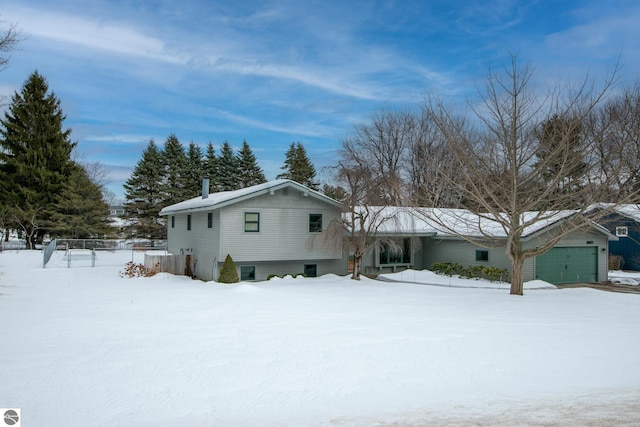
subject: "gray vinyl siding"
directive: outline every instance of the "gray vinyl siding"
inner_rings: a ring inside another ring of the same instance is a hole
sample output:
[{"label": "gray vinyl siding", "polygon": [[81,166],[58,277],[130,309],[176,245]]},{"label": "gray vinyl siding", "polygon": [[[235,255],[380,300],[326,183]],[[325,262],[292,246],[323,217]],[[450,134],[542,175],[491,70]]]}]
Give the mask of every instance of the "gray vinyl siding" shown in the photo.
[{"label": "gray vinyl siding", "polygon": [[[236,262],[253,261],[280,261],[314,259],[342,259],[342,249],[340,245],[332,247],[324,242],[319,233],[309,232],[309,214],[323,214],[323,229],[326,229],[331,220],[340,217],[340,210],[311,197],[306,197],[296,191],[278,191],[272,195],[265,195],[241,202],[221,209],[221,245],[220,252],[224,257],[228,252]],[[245,213],[260,213],[259,232],[244,232]]]},{"label": "gray vinyl siding", "polygon": [[195,218],[197,218],[193,224],[198,226],[195,229],[192,224],[192,231],[195,231],[193,238],[194,243],[193,248],[196,258],[195,275],[200,278],[206,278],[206,280],[213,280],[216,274],[217,261],[224,262],[224,257],[220,258],[220,213],[217,209],[212,212],[212,228],[208,228],[208,212],[199,212]]},{"label": "gray vinyl siding", "polygon": [[208,228],[208,211],[191,213],[191,230],[187,230],[187,218],[188,214],[183,213],[175,215],[175,227],[171,228],[171,216],[169,216],[168,235],[168,251],[173,254],[192,254],[195,258],[195,272],[196,277],[206,280],[212,280],[213,276],[214,260],[219,260],[220,213],[217,211],[213,211],[213,219],[212,228]]},{"label": "gray vinyl siding", "polygon": [[[487,249],[464,240],[428,238],[423,246],[423,262],[424,268],[429,269],[435,262],[443,262],[458,263],[465,267],[478,265],[485,266],[490,266],[511,271],[511,264],[506,255],[504,247],[499,247]],[[488,261],[476,261],[476,250],[487,250],[489,257]]]},{"label": "gray vinyl siding", "polygon": [[303,260],[266,262],[262,261],[250,262],[235,262],[239,276],[241,266],[256,266],[256,281],[265,281],[269,275],[274,274],[280,276],[291,274],[291,275],[303,273],[305,264],[317,264],[317,277],[330,273],[342,275],[346,275],[346,262],[342,259],[336,259],[332,260]]},{"label": "gray vinyl siding", "polygon": [[[256,265],[256,280],[265,280],[270,273],[279,275],[303,273],[304,264],[317,264],[317,274],[346,274],[347,260],[342,244],[330,247],[319,238],[320,233],[309,232],[309,214],[322,214],[322,225],[325,230],[332,219],[340,218],[342,212],[337,207],[289,188],[285,188],[268,195],[258,196],[210,211],[191,212],[191,230],[187,230],[187,212],[168,216],[168,230],[169,252],[175,254],[192,254],[195,258],[195,276],[204,281],[216,280],[227,253],[233,258],[239,273],[242,265]],[[260,232],[244,232],[244,212],[256,212],[260,214]],[[213,227],[208,229],[207,212],[213,212]],[[171,216],[175,216],[175,227],[171,229]]]}]

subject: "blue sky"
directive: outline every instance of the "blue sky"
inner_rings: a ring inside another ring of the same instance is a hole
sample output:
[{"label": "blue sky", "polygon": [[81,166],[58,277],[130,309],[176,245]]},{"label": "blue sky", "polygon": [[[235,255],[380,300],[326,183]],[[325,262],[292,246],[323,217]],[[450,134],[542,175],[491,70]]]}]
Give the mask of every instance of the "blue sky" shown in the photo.
[{"label": "blue sky", "polygon": [[317,170],[335,163],[341,140],[376,111],[417,108],[431,92],[457,104],[476,96],[490,65],[498,64],[512,52],[535,67],[537,81],[577,80],[589,74],[603,77],[620,60],[619,81],[636,82],[640,73],[640,3],[636,1],[478,1],[438,0],[434,1],[284,0],[263,1],[31,0],[7,0],[0,10],[0,19],[18,25],[25,39],[11,55],[9,67],[0,72],[0,94],[8,96],[19,90],[30,73],[37,69],[60,99],[74,140],[78,142],[77,157],[83,161],[103,163],[112,192],[123,198],[123,186],[151,137],[161,146],[171,132],[186,146],[191,140],[204,147],[210,140],[217,149],[226,139],[237,149],[245,139],[253,150],[268,179],[274,179],[283,164],[285,152],[291,142],[302,142]]}]

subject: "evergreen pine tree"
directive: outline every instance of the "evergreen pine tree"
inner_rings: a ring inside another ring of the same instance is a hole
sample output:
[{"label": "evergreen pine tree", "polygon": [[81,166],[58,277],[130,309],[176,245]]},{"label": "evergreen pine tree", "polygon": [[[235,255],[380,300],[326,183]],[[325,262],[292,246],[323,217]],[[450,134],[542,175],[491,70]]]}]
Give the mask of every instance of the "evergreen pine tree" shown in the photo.
[{"label": "evergreen pine tree", "polygon": [[237,157],[239,176],[241,188],[244,188],[266,182],[266,179],[262,169],[258,166],[256,158],[253,153],[247,142],[243,141],[242,147]]},{"label": "evergreen pine tree", "polygon": [[210,184],[209,188],[210,192],[218,192],[220,187],[220,182],[218,174],[218,161],[213,144],[210,141],[207,145],[204,162],[204,176],[208,177]]},{"label": "evergreen pine tree", "polygon": [[290,179],[306,186],[314,190],[318,190],[319,185],[315,180],[316,172],[306,153],[304,146],[299,142],[295,143],[292,143],[285,154],[285,159],[284,166],[280,168],[284,171],[275,178],[280,179]]},{"label": "evergreen pine tree", "polygon": [[50,231],[51,237],[81,238],[103,237],[113,231],[109,225],[108,212],[108,206],[103,199],[101,188],[92,181],[84,168],[78,164],[74,164],[74,170],[67,187],[58,202],[54,205],[53,224]]},{"label": "evergreen pine tree", "polygon": [[204,161],[202,157],[202,151],[200,147],[192,141],[188,147],[186,156],[185,179],[185,190],[183,195],[183,199],[190,199],[199,196],[201,192],[201,182],[205,174],[204,169]]},{"label": "evergreen pine tree", "polygon": [[45,78],[36,71],[26,80],[20,93],[15,93],[1,123],[0,133],[0,203],[8,208],[13,227],[21,231],[27,240],[27,247],[33,249],[48,231],[47,227],[52,225],[53,206],[60,198],[73,171],[71,154],[76,144],[70,141],[71,129],[63,129],[63,123],[66,118],[62,111],[59,100],[53,92],[49,93],[48,83]]},{"label": "evergreen pine tree", "polygon": [[322,187],[321,192],[327,196],[333,198],[333,199],[343,203],[347,201],[347,191],[343,187],[339,186],[333,186],[325,183]]},{"label": "evergreen pine tree", "polygon": [[181,143],[175,135],[171,133],[165,142],[163,150],[163,159],[165,174],[164,179],[162,207],[168,206],[182,201],[186,199],[185,192],[187,185],[186,167],[187,163],[187,158],[183,147]]},{"label": "evergreen pine tree", "polygon": [[281,168],[284,172],[276,176],[276,179],[289,179],[293,180],[293,176],[292,172],[295,166],[295,162],[296,148],[295,143],[292,142],[289,147],[285,154],[285,159],[284,164]]},{"label": "evergreen pine tree", "polygon": [[218,280],[219,283],[235,283],[239,282],[239,278],[235,264],[233,260],[229,254],[226,257],[220,272]]},{"label": "evergreen pine tree", "polygon": [[236,190],[241,188],[240,177],[238,171],[238,163],[236,158],[234,155],[233,150],[229,143],[226,140],[221,147],[221,154],[218,160],[218,175],[220,186],[218,191],[229,191]]},{"label": "evergreen pine tree", "polygon": [[308,157],[304,146],[298,142],[296,146],[296,172],[295,177],[301,180],[299,182],[308,187],[314,190],[319,190],[319,184],[315,181],[316,173],[315,168]]},{"label": "evergreen pine tree", "polygon": [[127,229],[129,236],[154,239],[166,238],[166,230],[159,218],[159,213],[163,206],[163,185],[165,173],[162,154],[152,138],[143,153],[142,158],[137,163],[130,178],[124,183],[125,195],[125,217],[128,221]]}]

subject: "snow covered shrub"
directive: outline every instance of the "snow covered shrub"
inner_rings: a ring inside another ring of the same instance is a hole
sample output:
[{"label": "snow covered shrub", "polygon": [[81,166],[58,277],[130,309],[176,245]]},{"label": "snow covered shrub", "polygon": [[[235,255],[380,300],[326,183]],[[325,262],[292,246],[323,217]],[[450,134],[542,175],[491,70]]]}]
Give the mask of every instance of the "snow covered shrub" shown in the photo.
[{"label": "snow covered shrub", "polygon": [[222,266],[218,280],[219,283],[235,283],[239,282],[239,278],[237,270],[234,262],[230,255],[227,255],[224,262],[223,266]]},{"label": "snow covered shrub", "polygon": [[120,277],[126,277],[130,278],[139,277],[151,277],[156,273],[151,269],[149,269],[142,264],[137,264],[131,261],[126,263],[125,270],[120,272]]}]

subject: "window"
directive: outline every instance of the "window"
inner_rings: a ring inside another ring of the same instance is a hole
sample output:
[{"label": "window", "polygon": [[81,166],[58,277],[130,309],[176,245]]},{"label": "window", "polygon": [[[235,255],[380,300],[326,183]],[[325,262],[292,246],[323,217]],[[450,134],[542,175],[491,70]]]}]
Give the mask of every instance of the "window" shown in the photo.
[{"label": "window", "polygon": [[187,230],[191,230],[191,215],[189,215],[191,214],[187,215]]},{"label": "window", "polygon": [[245,215],[245,219],[244,232],[260,232],[260,214],[256,213],[246,212]]},{"label": "window", "polygon": [[321,232],[322,230],[322,214],[310,214],[309,217],[309,232]]},{"label": "window", "polygon": [[379,265],[404,264],[410,264],[411,260],[411,247],[409,238],[406,238],[396,244],[384,243],[379,250]]},{"label": "window", "polygon": [[255,266],[241,266],[240,269],[240,279],[243,281],[254,281],[255,279],[255,270],[256,270]]},{"label": "window", "polygon": [[616,228],[616,236],[621,237],[628,237],[628,227],[626,226],[619,226],[617,227]]},{"label": "window", "polygon": [[317,264],[305,264],[304,266],[304,270],[303,272],[306,277],[317,277]]},{"label": "window", "polygon": [[175,228],[175,216],[172,216],[171,219],[171,228]]},{"label": "window", "polygon": [[213,213],[211,212],[210,211],[207,215],[207,226],[208,228],[212,228],[213,222]]},{"label": "window", "polygon": [[476,250],[475,255],[475,260],[478,261],[488,261],[489,259],[489,254],[488,250]]}]

